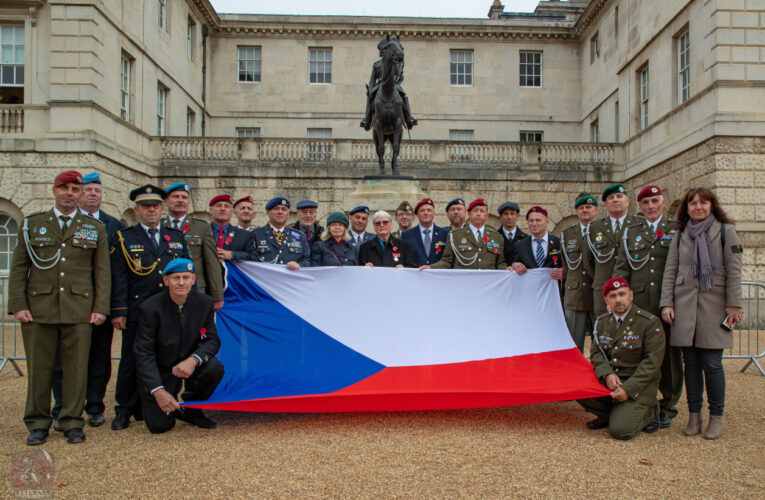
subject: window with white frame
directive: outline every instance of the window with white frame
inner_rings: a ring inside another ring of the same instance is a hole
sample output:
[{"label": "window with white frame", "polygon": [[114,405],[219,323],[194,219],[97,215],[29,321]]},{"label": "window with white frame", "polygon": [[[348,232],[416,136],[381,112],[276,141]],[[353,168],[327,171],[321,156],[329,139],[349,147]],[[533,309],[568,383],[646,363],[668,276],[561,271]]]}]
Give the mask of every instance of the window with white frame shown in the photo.
[{"label": "window with white frame", "polygon": [[599,40],[599,35],[597,31],[590,39],[590,63],[592,64],[599,57],[600,53]]},{"label": "window with white frame", "polygon": [[15,220],[6,214],[0,212],[0,273],[5,274],[9,273],[13,251],[17,244],[19,229],[18,225]]},{"label": "window with white frame", "polygon": [[615,38],[618,38],[619,32],[619,9],[618,5],[616,5],[614,11],[614,34]]},{"label": "window with white frame", "polygon": [[328,84],[332,83],[332,48],[309,48],[309,83],[316,84]]},{"label": "window with white frame", "polygon": [[308,145],[308,161],[325,161],[331,159],[332,151],[332,143],[321,141],[331,139],[332,128],[307,128],[308,139],[314,139],[316,142],[311,141]]},{"label": "window with white frame", "polygon": [[472,86],[473,82],[473,50],[450,50],[450,84],[457,86]]},{"label": "window with white frame", "polygon": [[189,60],[194,60],[194,51],[196,35],[196,24],[193,19],[189,16],[187,27],[187,56]]},{"label": "window with white frame", "polygon": [[596,143],[600,142],[599,133],[599,123],[597,119],[590,123],[590,142],[595,143]]},{"label": "window with white frame", "polygon": [[520,86],[523,87],[541,87],[542,69],[542,51],[520,51],[520,66],[519,70]]},{"label": "window with white frame", "polygon": [[531,143],[538,143],[543,141],[543,131],[520,131],[520,139],[519,137],[520,142]]},{"label": "window with white frame", "polygon": [[261,133],[260,128],[254,127],[241,128],[237,127],[236,130],[236,136],[239,138],[259,138]]},{"label": "window with white frame", "polygon": [[238,82],[261,82],[261,47],[255,46],[238,46]]},{"label": "window with white frame", "polygon": [[4,25],[0,27],[0,86],[9,87],[23,87],[24,83],[25,46],[24,41],[25,34],[23,25]]},{"label": "window with white frame", "polygon": [[164,136],[166,129],[166,122],[167,100],[168,88],[158,82],[157,91],[157,136]]},{"label": "window with white frame", "polygon": [[614,142],[619,142],[619,101],[615,101],[614,112]]},{"label": "window with white frame", "polygon": [[[472,161],[472,147],[469,145],[454,145],[450,148],[451,152],[450,157],[451,161],[461,162]],[[473,142],[474,138],[474,130],[461,130],[453,129],[449,131],[449,140],[457,142]]]},{"label": "window with white frame", "polygon": [[639,129],[642,130],[648,126],[649,122],[649,99],[650,95],[649,80],[649,67],[647,63],[639,72]]},{"label": "window with white frame", "polygon": [[168,26],[167,25],[167,0],[157,0],[158,4],[158,26],[163,29],[167,31]]},{"label": "window with white frame", "polygon": [[186,134],[189,138],[194,135],[195,119],[195,112],[191,108],[187,108],[186,123]]},{"label": "window with white frame", "polygon": [[678,70],[678,104],[682,104],[690,98],[690,46],[689,33],[687,30],[677,38]]},{"label": "window with white frame", "polygon": [[131,105],[131,86],[132,64],[132,59],[126,54],[122,52],[121,57],[120,82],[120,116],[122,120],[130,121]]}]

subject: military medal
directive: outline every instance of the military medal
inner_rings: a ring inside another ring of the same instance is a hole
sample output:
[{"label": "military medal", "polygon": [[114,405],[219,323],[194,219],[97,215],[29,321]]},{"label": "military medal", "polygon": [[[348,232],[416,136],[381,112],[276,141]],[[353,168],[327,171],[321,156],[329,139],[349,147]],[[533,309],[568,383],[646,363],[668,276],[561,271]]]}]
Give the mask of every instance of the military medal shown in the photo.
[{"label": "military medal", "polygon": [[599,232],[596,236],[595,241],[598,242],[602,241],[603,239],[603,234]]}]

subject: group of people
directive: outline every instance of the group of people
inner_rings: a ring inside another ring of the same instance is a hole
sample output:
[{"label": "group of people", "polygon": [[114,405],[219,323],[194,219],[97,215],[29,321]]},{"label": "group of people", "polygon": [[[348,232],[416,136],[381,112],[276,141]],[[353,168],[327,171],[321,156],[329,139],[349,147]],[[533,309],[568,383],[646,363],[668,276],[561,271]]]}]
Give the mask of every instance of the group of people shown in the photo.
[{"label": "group of people", "polygon": [[[621,183],[607,188],[602,196],[608,215],[597,220],[598,200],[584,192],[573,203],[579,222],[556,236],[549,233],[548,211],[536,205],[525,211],[529,234],[516,226],[522,212],[518,203],[506,202],[497,208],[502,227],[488,228],[489,205],[485,199],[452,200],[444,207],[451,227],[436,226],[434,201],[424,197],[414,207],[403,201],[394,214],[399,231],[393,231],[394,216],[382,210],[371,215],[374,233],[367,231],[371,211],[365,205],[328,214],[325,230],[317,221],[318,203],[304,199],[297,204],[297,221],[288,227],[291,203],[284,197],[273,198],[265,206],[268,223],[252,228],[256,212],[251,196],[234,200],[226,193],[209,200],[211,223],[189,216],[191,188],[181,181],[163,189],[148,183],[129,192],[138,223],[128,228],[101,210],[102,195],[100,174],[66,171],[56,177],[53,188],[54,208],[26,217],[11,266],[9,310],[21,323],[29,373],[24,421],[29,431],[27,445],[44,444],[52,424],[71,444],[85,441],[83,410],[91,427],[104,424],[104,395],[111,373],[111,346],[114,327],[122,331],[122,349],[116,384],[114,430],[127,429],[132,417],[157,434],[173,428],[176,418],[205,429],[216,425],[199,410],[178,405],[179,392],[185,401],[208,399],[224,375],[224,367],[215,356],[220,346],[214,317],[223,306],[224,261],[252,261],[283,265],[292,270],[314,266],[355,266],[433,269],[492,269],[525,274],[529,268],[550,268],[550,278],[560,281],[562,306],[573,340],[582,351],[587,332],[593,336],[590,360],[600,381],[612,391],[611,397],[580,402],[598,417],[587,425],[592,429],[608,427],[615,437],[624,439],[670,425],[683,385],[683,359],[691,419],[685,431],[689,435],[701,433],[701,409],[705,376],[711,417],[705,436],[712,439],[721,435],[724,398],[723,349],[732,343],[731,333],[718,326],[726,313],[733,322],[741,319],[740,277],[742,248],[732,225],[712,192],[702,188],[688,191],[680,207],[677,222],[662,216],[666,203],[658,186],[647,186],[636,196],[643,217],[628,215],[629,199]],[[664,396],[657,409],[657,390]],[[51,412],[51,389],[56,403]]]}]

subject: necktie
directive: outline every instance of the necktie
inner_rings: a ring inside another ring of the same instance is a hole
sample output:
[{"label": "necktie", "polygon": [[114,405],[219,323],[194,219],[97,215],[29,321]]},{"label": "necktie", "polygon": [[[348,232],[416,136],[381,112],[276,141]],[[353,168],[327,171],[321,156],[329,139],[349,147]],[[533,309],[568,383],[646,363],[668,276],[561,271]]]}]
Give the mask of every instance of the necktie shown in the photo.
[{"label": "necktie", "polygon": [[480,245],[482,239],[481,234],[481,232],[479,228],[477,231],[476,229],[476,240],[479,244]]},{"label": "necktie", "polygon": [[309,227],[306,231],[307,240],[310,242],[312,233],[310,228]]},{"label": "necktie", "polygon": [[217,248],[222,249],[224,245],[224,229],[220,226],[218,230],[217,243]]},{"label": "necktie", "polygon": [[535,253],[535,259],[538,267],[540,268],[543,266],[545,259],[545,254],[543,246],[544,240],[542,239],[535,239],[537,246]]},{"label": "necktie", "polygon": [[159,244],[156,237],[155,237],[158,232],[158,228],[149,228],[148,231],[152,244],[156,251],[156,249],[158,249]]},{"label": "necktie", "polygon": [[619,219],[616,219],[615,222],[615,233],[619,233],[621,230],[621,224]]},{"label": "necktie", "polygon": [[172,219],[172,227],[175,229],[180,229],[179,224],[180,226],[180,220],[178,219]]},{"label": "necktie", "polygon": [[69,216],[62,215],[58,217],[61,221],[61,226],[62,232],[66,232],[66,229],[67,231],[69,224],[69,220],[72,218]]},{"label": "necktie", "polygon": [[656,237],[656,226],[655,224],[651,224],[651,228],[654,238]]},{"label": "necktie", "polygon": [[426,256],[429,256],[431,243],[430,230],[431,229],[423,229],[424,237],[424,243]]},{"label": "necktie", "polygon": [[278,245],[280,245],[282,244],[283,236],[284,233],[276,230],[273,230],[274,235]]},{"label": "necktie", "polygon": [[363,239],[361,235],[356,235],[357,246],[361,246],[363,242]]},{"label": "necktie", "polygon": [[617,331],[620,328],[622,321],[620,318],[616,318],[616,325]]}]

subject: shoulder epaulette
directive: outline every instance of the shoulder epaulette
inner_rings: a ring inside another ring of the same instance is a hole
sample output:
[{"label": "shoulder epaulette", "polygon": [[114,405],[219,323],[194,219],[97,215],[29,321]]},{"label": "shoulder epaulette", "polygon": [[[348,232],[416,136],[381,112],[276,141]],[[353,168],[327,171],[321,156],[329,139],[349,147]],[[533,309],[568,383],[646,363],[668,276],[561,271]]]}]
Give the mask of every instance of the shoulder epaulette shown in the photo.
[{"label": "shoulder epaulette", "polygon": [[607,319],[611,314],[609,311],[598,316],[597,320],[599,321],[602,320]]},{"label": "shoulder epaulette", "polygon": [[656,316],[649,312],[641,309],[637,309],[636,314],[637,315],[641,316],[648,319],[654,319],[657,317]]},{"label": "shoulder epaulette", "polygon": [[189,220],[206,224],[210,225],[210,222],[200,218],[194,217],[188,217]]},{"label": "shoulder epaulette", "polygon": [[580,223],[578,221],[577,223],[570,225],[563,229],[563,231],[564,233],[571,230],[577,230],[577,232],[580,232],[576,229],[579,227]]},{"label": "shoulder epaulette", "polygon": [[42,210],[44,211],[40,211],[32,213],[26,216],[26,218],[34,217],[35,216],[43,215],[48,211]]}]

